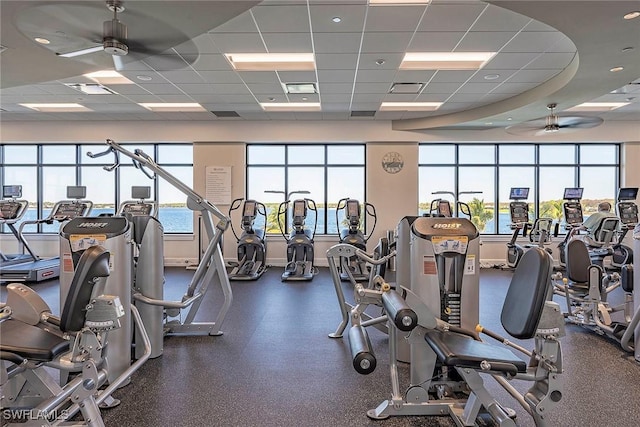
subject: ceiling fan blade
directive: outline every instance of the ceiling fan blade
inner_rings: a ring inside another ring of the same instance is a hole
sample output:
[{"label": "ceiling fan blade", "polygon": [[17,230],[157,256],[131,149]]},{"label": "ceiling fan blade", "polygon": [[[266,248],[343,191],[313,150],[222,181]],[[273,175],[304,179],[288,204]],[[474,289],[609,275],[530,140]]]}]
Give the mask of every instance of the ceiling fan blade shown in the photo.
[{"label": "ceiling fan blade", "polygon": [[65,53],[57,53],[56,55],[60,56],[61,57],[70,58],[84,55],[101,51],[105,50],[104,49],[102,45],[98,45],[92,47],[73,51]]},{"label": "ceiling fan blade", "polygon": [[114,67],[116,71],[122,71],[124,68],[124,63],[123,58],[125,57],[118,55],[112,55],[112,59],[114,64]]},{"label": "ceiling fan blade", "polygon": [[558,123],[560,128],[573,128],[582,129],[595,127],[603,123],[603,119],[599,117],[593,116],[560,116],[558,119]]}]

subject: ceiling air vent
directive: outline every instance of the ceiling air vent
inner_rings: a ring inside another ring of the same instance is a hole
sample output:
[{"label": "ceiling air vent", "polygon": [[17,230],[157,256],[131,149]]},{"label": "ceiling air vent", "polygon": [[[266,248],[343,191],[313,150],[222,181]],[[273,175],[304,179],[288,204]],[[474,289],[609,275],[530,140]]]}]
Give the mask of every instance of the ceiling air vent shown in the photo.
[{"label": "ceiling air vent", "polygon": [[393,83],[388,93],[397,94],[419,94],[425,84],[423,83]]},{"label": "ceiling air vent", "polygon": [[221,118],[238,118],[241,116],[235,111],[211,111],[216,117]]},{"label": "ceiling air vent", "polygon": [[375,110],[359,110],[355,111],[351,111],[351,117],[374,117],[376,112]]}]

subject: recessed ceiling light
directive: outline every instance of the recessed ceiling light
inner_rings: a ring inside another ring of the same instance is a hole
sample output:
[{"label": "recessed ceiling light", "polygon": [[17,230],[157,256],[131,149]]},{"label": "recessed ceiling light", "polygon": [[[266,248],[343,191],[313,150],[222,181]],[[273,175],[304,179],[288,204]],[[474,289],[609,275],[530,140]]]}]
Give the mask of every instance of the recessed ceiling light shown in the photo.
[{"label": "recessed ceiling light", "polygon": [[507,121],[511,121],[514,119],[511,117],[507,117]]},{"label": "recessed ceiling light", "polygon": [[400,66],[400,69],[435,70],[465,70],[480,69],[496,55],[496,52],[407,52]]},{"label": "recessed ceiling light", "polygon": [[143,75],[138,75],[135,77],[139,80],[144,81],[151,81],[152,79],[152,77],[151,76]]},{"label": "recessed ceiling light", "polygon": [[623,70],[625,68],[621,66],[617,66],[612,68],[608,71],[613,72],[618,72]]},{"label": "recessed ceiling light", "polygon": [[293,111],[297,112],[320,111],[321,109],[321,104],[317,102],[287,103],[285,102],[283,103],[260,103],[260,105],[264,111]]},{"label": "recessed ceiling light", "polygon": [[141,106],[155,112],[195,112],[206,111],[206,109],[197,103],[163,103],[137,103]]},{"label": "recessed ceiling light", "polygon": [[48,39],[40,37],[37,37],[33,39],[40,44],[44,44],[46,45],[50,44],[50,41]]},{"label": "recessed ceiling light", "polygon": [[575,106],[565,110],[566,111],[608,111],[617,109],[624,106],[629,105],[629,102],[587,102]]},{"label": "recessed ceiling light", "polygon": [[634,19],[640,16],[640,11],[632,11],[634,12],[630,12],[624,15],[623,18],[626,20]]},{"label": "recessed ceiling light", "polygon": [[102,85],[89,83],[90,84],[82,83],[66,83],[65,85],[71,88],[79,91],[86,94],[91,95],[100,95],[113,94],[117,94],[116,92]]},{"label": "recessed ceiling light", "polygon": [[499,78],[501,76],[498,74],[487,74],[489,75],[485,75],[484,78],[486,80],[495,80]]},{"label": "recessed ceiling light", "polygon": [[629,97],[625,98],[625,101],[632,101],[636,98],[634,97]]},{"label": "recessed ceiling light", "polygon": [[628,46],[630,47],[626,47],[620,50],[624,53],[629,52],[634,50],[634,47]]},{"label": "recessed ceiling light", "polygon": [[380,111],[433,111],[438,109],[442,104],[441,102],[382,102],[380,107]]},{"label": "recessed ceiling light", "polygon": [[19,105],[41,112],[73,112],[92,111],[85,106],[75,103],[20,103]]},{"label": "recessed ceiling light", "polygon": [[332,22],[336,23],[340,23],[342,20],[342,18],[338,16],[336,16],[332,18]]},{"label": "recessed ceiling light", "polygon": [[381,58],[375,61],[376,65],[382,65],[386,63],[386,60]]},{"label": "recessed ceiling light", "polygon": [[133,82],[119,73],[113,70],[104,70],[95,72],[92,73],[84,74],[84,76],[98,83],[103,85],[122,84],[133,84]]},{"label": "recessed ceiling light", "polygon": [[315,58],[313,53],[226,53],[226,57],[234,69],[240,71],[278,71],[282,70],[295,71],[315,70]]}]

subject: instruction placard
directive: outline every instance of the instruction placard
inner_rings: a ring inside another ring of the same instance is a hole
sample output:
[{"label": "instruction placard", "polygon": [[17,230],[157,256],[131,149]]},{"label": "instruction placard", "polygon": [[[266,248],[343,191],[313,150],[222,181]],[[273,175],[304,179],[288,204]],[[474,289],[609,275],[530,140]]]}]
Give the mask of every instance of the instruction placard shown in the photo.
[{"label": "instruction placard", "polygon": [[465,254],[467,252],[468,238],[467,236],[432,236],[431,241],[433,245],[434,251],[437,254],[441,254],[446,252],[453,253]]},{"label": "instruction placard", "polygon": [[232,185],[231,174],[231,166],[207,166],[205,171],[206,175],[205,179],[206,187],[206,192],[205,196],[208,201],[215,205],[231,205],[231,189]]},{"label": "instruction placard", "polygon": [[87,249],[92,246],[104,245],[106,240],[106,235],[102,234],[97,234],[93,235],[71,235],[69,241],[70,239],[71,249],[73,253],[78,251]]},{"label": "instruction placard", "polygon": [[475,275],[476,273],[476,269],[475,265],[476,257],[475,255],[467,255],[465,267],[464,275]]}]

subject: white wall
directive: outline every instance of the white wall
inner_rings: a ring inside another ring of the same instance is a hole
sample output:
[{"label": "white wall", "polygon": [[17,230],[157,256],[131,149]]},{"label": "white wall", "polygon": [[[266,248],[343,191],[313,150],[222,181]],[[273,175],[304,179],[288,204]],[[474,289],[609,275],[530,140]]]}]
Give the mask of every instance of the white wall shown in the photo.
[{"label": "white wall", "polygon": [[[480,131],[443,131],[417,132],[393,131],[389,122],[366,120],[327,122],[323,121],[251,122],[232,120],[200,122],[122,122],[115,126],[111,123],[99,122],[3,122],[0,134],[0,142],[96,143],[110,138],[120,142],[194,142],[194,186],[197,192],[204,194],[204,170],[207,165],[232,166],[232,198],[244,197],[245,181],[245,142],[367,142],[367,201],[375,205],[380,219],[372,242],[383,236],[386,230],[393,229],[401,216],[416,214],[418,201],[418,143],[432,141],[465,142],[483,141],[496,142],[505,141],[514,142],[514,137],[499,129]],[[517,137],[521,142],[624,142],[622,157],[622,184],[628,186],[640,186],[640,172],[636,166],[640,163],[640,126],[634,122],[608,122],[594,129],[539,139]],[[187,237],[166,237],[165,253],[168,263],[183,264],[197,259],[198,239]],[[482,236],[481,259],[486,261],[503,260],[506,253],[506,237]],[[404,168],[398,174],[387,174],[381,167],[382,156],[389,151],[399,152],[404,157]],[[284,265],[285,243],[280,236],[269,237],[269,263]],[[46,256],[54,255],[57,251],[56,237],[34,237],[31,240],[35,249]],[[324,252],[335,243],[335,237],[321,237],[316,240],[316,260],[319,265],[325,265]],[[235,240],[230,232],[225,237],[224,252],[227,259],[235,258]],[[0,240],[0,250],[10,253],[15,251],[12,237],[2,236]],[[224,212],[228,212],[228,206],[218,206]],[[197,230],[197,217],[193,223]]]}]

